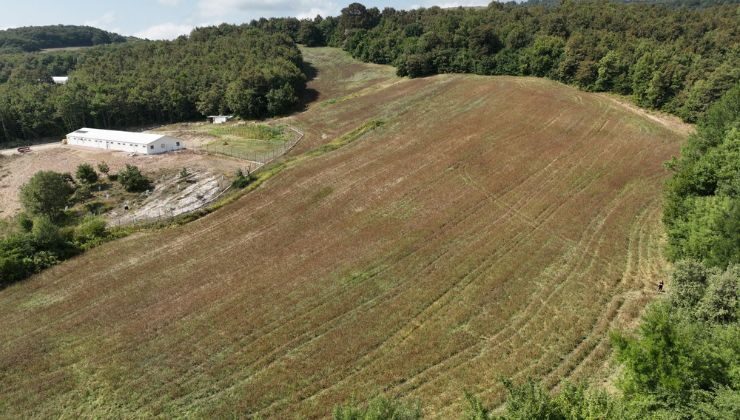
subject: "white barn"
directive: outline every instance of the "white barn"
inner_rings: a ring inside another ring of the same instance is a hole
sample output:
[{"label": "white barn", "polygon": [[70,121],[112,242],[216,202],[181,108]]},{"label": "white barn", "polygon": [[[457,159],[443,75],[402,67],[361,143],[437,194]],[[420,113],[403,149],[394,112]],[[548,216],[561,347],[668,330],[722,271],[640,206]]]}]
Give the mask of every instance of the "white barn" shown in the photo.
[{"label": "white barn", "polygon": [[157,154],[184,149],[183,143],[180,139],[160,134],[151,134],[86,128],[82,128],[66,135],[68,145],[83,146],[142,154]]},{"label": "white barn", "polygon": [[216,115],[212,116],[208,116],[207,118],[210,123],[215,124],[221,124],[225,123],[234,117],[232,116],[234,115]]}]

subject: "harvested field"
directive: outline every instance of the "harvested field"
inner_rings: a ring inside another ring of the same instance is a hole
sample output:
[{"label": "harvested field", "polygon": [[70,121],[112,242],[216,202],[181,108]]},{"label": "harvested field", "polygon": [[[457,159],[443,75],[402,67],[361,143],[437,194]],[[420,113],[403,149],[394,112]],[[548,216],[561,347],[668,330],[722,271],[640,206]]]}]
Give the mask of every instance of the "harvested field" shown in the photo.
[{"label": "harvested field", "polygon": [[[653,295],[654,283],[666,270],[661,255],[660,193],[666,173],[661,163],[675,155],[684,136],[610,99],[542,79],[448,75],[412,80],[394,78],[392,69],[355,63],[334,49],[308,49],[304,57],[319,70],[310,86],[319,92],[319,101],[284,121],[307,134],[289,154],[290,162],[252,193],[210,215],[181,227],[138,234],[100,247],[0,293],[0,381],[4,386],[0,417],[159,416],[226,417],[252,415],[280,418],[328,416],[336,403],[381,393],[421,402],[430,417],[455,418],[464,405],[463,391],[472,391],[488,403],[502,401],[501,377],[536,377],[555,388],[563,379],[607,378],[608,330],[633,321]],[[347,141],[320,147],[373,121],[382,121]]]}]

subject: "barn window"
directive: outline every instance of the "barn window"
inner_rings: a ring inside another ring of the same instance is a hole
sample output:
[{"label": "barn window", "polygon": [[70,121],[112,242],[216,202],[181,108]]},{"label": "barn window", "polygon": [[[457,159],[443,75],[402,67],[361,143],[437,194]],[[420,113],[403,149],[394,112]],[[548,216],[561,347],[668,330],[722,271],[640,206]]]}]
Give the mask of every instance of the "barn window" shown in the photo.
[{"label": "barn window", "polygon": [[180,146],[180,142],[176,142],[176,146]]},{"label": "barn window", "polygon": [[152,145],[151,144],[150,149],[154,149],[154,145]]}]

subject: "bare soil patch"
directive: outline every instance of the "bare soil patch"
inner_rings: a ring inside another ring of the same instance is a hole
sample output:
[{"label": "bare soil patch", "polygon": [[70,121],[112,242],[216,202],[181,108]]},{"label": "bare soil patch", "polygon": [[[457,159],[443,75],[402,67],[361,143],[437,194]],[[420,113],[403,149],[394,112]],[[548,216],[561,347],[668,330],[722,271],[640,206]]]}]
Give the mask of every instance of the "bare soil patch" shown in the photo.
[{"label": "bare soil patch", "polygon": [[18,192],[21,186],[28,181],[33,174],[41,170],[48,170],[73,173],[80,163],[89,163],[95,166],[99,162],[107,162],[113,174],[129,163],[138,166],[144,173],[149,175],[164,169],[179,170],[184,167],[194,170],[208,172],[216,176],[225,175],[232,176],[237,169],[246,169],[251,164],[234,159],[200,154],[188,150],[160,155],[139,155],[131,156],[126,153],[63,145],[59,143],[43,147],[39,146],[32,147],[32,152],[21,155],[15,154],[0,160],[0,217],[11,217],[21,209],[18,199]]}]

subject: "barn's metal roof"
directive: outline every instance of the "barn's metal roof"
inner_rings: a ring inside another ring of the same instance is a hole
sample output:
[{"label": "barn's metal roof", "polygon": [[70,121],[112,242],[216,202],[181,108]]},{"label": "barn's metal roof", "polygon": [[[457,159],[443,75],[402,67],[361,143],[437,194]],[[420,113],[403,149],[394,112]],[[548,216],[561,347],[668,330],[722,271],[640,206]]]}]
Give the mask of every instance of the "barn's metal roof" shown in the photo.
[{"label": "barn's metal roof", "polygon": [[88,139],[101,140],[130,143],[142,145],[151,143],[168,136],[160,134],[151,134],[131,132],[113,130],[109,130],[86,128],[82,128],[67,135],[68,136],[74,136]]}]

